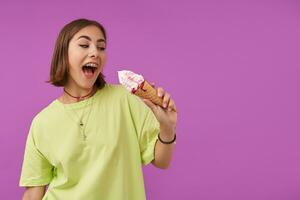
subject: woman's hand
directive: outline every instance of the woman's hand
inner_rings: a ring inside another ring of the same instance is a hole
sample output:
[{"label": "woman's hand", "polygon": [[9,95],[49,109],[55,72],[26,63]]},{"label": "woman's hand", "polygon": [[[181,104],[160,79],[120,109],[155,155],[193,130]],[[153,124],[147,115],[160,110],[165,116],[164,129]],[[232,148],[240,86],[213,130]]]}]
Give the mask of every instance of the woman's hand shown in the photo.
[{"label": "woman's hand", "polygon": [[[163,99],[163,109],[162,107],[151,102],[150,100],[144,99],[143,100],[145,103],[153,112],[160,124],[160,128],[166,132],[172,135],[175,134],[176,125],[177,121],[177,111],[174,100],[172,99],[171,98],[170,94],[166,92],[163,88],[159,87],[157,89],[157,95],[161,98]],[[154,84],[150,84],[153,86],[154,88]]]}]

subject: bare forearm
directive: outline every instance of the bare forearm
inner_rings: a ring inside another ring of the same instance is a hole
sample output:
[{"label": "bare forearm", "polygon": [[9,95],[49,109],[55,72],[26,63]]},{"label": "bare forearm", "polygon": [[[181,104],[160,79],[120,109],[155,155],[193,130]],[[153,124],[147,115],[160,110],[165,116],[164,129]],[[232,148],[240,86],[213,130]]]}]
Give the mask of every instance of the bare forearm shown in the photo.
[{"label": "bare forearm", "polygon": [[44,196],[46,187],[44,186],[36,186],[34,187],[27,187],[23,194],[22,200],[42,200],[43,196]]},{"label": "bare forearm", "polygon": [[[153,165],[161,169],[167,169],[169,165],[171,162],[173,153],[175,146],[175,144],[174,143],[170,144],[164,144],[158,140],[156,143],[155,148],[155,157],[153,161],[152,162]],[[169,141],[173,140],[175,133],[175,131],[171,131],[165,130],[162,128],[160,130],[160,138],[164,141]]]}]

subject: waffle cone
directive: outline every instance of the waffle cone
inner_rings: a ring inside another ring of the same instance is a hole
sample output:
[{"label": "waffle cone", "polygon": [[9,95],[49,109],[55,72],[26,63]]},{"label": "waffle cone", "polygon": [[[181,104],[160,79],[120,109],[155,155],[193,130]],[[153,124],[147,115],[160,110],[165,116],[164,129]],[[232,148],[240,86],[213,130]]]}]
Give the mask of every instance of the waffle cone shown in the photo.
[{"label": "waffle cone", "polygon": [[163,99],[159,97],[158,96],[156,91],[147,81],[143,81],[145,82],[138,88],[134,94],[142,98],[147,99],[154,103],[155,104],[159,105],[159,106],[163,107]]}]

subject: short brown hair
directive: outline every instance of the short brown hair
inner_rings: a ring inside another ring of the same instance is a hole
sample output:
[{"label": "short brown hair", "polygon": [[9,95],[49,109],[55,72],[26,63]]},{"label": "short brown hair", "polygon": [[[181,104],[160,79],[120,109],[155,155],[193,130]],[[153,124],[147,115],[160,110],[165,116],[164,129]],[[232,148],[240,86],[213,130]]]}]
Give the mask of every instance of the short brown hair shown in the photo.
[{"label": "short brown hair", "polygon": [[[56,41],[51,63],[50,76],[50,80],[45,82],[50,83],[55,86],[60,87],[64,86],[67,82],[68,78],[69,67],[68,56],[68,52],[69,42],[77,32],[86,27],[92,25],[98,27],[102,32],[106,41],[106,32],[103,26],[98,22],[93,20],[83,19],[78,19],[73,21],[72,21],[64,26],[60,32]],[[101,72],[96,80],[95,84],[100,90],[106,84],[105,77]]]}]

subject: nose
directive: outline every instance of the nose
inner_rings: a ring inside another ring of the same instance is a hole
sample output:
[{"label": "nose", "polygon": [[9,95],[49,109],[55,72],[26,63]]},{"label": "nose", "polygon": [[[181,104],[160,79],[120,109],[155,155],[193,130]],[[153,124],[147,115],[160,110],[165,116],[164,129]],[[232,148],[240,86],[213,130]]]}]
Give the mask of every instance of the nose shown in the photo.
[{"label": "nose", "polygon": [[91,45],[90,52],[89,53],[89,57],[93,57],[98,58],[99,57],[99,53],[97,49],[98,48],[93,45]]}]

